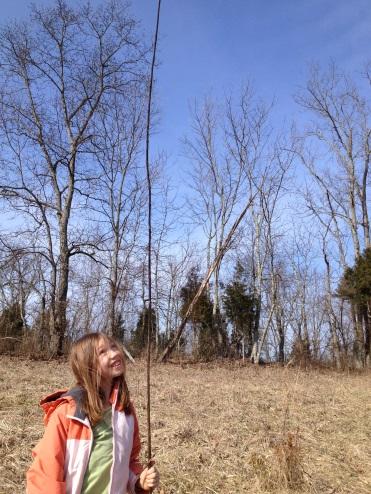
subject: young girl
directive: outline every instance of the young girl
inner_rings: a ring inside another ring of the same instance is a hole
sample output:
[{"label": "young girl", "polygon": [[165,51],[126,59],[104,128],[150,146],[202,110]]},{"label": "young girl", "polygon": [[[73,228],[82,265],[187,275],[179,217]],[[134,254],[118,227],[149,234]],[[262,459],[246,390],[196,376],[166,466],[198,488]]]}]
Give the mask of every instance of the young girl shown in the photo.
[{"label": "young girl", "polygon": [[44,436],[32,452],[34,460],[27,474],[27,494],[132,494],[150,491],[158,486],[159,475],[155,467],[143,469],[139,462],[140,442],[138,424],[134,408],[129,397],[129,393],[125,378],[125,364],[123,352],[115,340],[101,333],[92,333],[84,336],[73,344],[70,356],[70,362],[77,385],[69,391],[58,391],[40,402],[45,414],[44,421],[46,427]]}]

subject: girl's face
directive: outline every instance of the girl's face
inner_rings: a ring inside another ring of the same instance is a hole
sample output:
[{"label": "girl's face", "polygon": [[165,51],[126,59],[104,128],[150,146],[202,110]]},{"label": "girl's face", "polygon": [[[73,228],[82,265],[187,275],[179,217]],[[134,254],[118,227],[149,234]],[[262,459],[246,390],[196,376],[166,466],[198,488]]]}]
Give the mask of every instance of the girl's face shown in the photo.
[{"label": "girl's face", "polygon": [[122,354],[115,342],[112,342],[103,338],[101,338],[98,343],[97,351],[98,355],[98,362],[101,374],[102,381],[106,383],[111,383],[114,378],[119,376],[124,373],[124,363],[122,358]]}]

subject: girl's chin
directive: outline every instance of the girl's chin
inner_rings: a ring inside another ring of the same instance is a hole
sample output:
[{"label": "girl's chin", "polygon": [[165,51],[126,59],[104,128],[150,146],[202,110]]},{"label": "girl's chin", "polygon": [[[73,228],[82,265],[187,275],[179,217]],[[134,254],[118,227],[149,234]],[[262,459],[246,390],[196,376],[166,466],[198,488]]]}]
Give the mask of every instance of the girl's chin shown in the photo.
[{"label": "girl's chin", "polygon": [[112,370],[112,376],[114,377],[118,377],[122,375],[124,371],[125,370],[121,367],[122,368],[116,368]]}]

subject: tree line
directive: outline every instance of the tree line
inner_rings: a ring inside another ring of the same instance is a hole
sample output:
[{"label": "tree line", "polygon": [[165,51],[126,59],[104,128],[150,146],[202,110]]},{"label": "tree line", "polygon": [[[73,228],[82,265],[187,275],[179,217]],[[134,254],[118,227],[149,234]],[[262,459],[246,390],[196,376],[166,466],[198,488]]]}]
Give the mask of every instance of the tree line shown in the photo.
[{"label": "tree line", "polygon": [[[305,120],[287,129],[274,124],[272,104],[261,101],[250,84],[220,100],[207,97],[196,102],[191,109],[192,124],[181,145],[187,169],[182,180],[174,184],[167,175],[166,155],[162,153],[151,164],[154,208],[152,250],[152,343],[159,358],[170,348],[180,356],[207,359],[222,357],[281,362],[327,362],[339,368],[346,366],[359,368],[370,365],[371,246],[369,217],[370,105],[371,68],[366,65],[356,80],[331,64],[328,68],[312,67],[306,84],[295,97],[298,108],[304,110]],[[94,9],[90,4],[76,7],[59,0],[51,7],[31,7],[31,23],[11,23],[0,30],[0,199],[4,215],[0,235],[0,350],[55,356],[65,353],[71,340],[88,331],[100,329],[119,338],[130,352],[138,356],[145,348],[148,317],[146,250],[147,192],[144,150],[150,50],[127,6],[114,0]],[[210,267],[213,273],[189,316],[183,320]]]}]

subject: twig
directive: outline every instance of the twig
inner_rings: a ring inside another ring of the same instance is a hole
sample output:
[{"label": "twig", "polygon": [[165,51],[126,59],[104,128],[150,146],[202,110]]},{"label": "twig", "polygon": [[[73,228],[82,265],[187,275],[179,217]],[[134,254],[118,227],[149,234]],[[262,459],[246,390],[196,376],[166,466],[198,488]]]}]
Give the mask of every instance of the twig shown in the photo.
[{"label": "twig", "polygon": [[22,342],[22,339],[14,337],[1,337],[0,340],[13,340],[17,341]]}]

